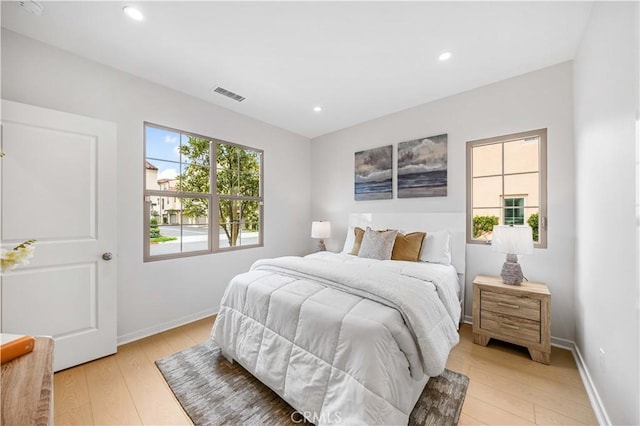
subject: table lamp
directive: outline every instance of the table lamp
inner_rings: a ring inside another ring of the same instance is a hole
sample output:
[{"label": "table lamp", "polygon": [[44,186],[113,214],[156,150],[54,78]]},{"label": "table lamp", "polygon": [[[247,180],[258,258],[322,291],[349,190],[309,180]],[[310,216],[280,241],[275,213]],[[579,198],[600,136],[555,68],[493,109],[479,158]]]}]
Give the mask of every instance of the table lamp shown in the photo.
[{"label": "table lamp", "polygon": [[527,225],[499,225],[493,227],[492,240],[492,248],[494,252],[506,253],[506,259],[501,272],[502,279],[505,284],[514,285],[521,285],[524,277],[518,259],[517,255],[533,254],[533,245],[532,228]]},{"label": "table lamp", "polygon": [[323,238],[329,238],[331,234],[331,227],[330,222],[326,221],[312,221],[311,237],[319,239],[318,246],[318,251],[326,251],[326,247]]}]

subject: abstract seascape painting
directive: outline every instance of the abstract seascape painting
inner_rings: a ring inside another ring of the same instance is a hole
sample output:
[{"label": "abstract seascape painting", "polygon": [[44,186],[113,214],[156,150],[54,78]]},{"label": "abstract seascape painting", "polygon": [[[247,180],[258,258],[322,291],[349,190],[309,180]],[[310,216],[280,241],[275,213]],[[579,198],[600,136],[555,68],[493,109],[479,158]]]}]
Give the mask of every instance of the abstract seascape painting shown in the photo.
[{"label": "abstract seascape painting", "polygon": [[357,152],[355,154],[355,182],[354,193],[356,201],[390,199],[392,198],[392,158],[393,146],[388,146]]},{"label": "abstract seascape painting", "polygon": [[447,134],[437,135],[400,143],[398,145],[398,198],[430,197],[447,196],[447,144],[448,138]]}]

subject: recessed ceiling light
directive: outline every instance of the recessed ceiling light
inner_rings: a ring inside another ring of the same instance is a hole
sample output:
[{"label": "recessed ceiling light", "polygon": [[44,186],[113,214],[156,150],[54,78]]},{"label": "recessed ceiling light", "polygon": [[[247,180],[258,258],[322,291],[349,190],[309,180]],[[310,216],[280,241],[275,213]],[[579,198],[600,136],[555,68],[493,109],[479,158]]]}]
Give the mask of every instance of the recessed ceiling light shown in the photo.
[{"label": "recessed ceiling light", "polygon": [[39,3],[35,1],[31,0],[27,0],[29,1],[19,1],[18,4],[23,10],[31,14],[37,15],[41,15],[43,11],[43,6]]},{"label": "recessed ceiling light", "polygon": [[130,6],[127,6],[123,8],[123,12],[130,18],[135,20],[140,21],[144,20],[144,16],[141,11],[134,7]]},{"label": "recessed ceiling light", "polygon": [[445,61],[451,58],[452,54],[451,52],[447,51],[442,53],[441,53],[438,58],[441,61]]},{"label": "recessed ceiling light", "polygon": [[320,106],[315,106],[313,109],[313,111],[317,112],[321,112],[322,111],[322,107]]}]

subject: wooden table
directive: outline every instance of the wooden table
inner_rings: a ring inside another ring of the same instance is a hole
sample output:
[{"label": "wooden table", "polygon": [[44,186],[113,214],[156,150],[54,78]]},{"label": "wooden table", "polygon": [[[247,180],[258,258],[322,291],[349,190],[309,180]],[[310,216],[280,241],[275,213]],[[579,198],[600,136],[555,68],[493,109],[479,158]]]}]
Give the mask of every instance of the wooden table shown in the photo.
[{"label": "wooden table", "polygon": [[1,424],[6,426],[13,425],[44,425],[53,424],[53,356],[54,340],[48,337],[36,337],[34,351],[1,365]]}]

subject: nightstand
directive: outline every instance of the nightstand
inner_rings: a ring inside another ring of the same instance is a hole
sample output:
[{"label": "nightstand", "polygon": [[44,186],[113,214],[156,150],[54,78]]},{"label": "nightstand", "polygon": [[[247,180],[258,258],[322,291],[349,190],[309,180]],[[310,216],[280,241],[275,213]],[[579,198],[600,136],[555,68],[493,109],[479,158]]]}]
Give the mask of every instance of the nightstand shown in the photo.
[{"label": "nightstand", "polygon": [[508,285],[504,284],[500,277],[478,275],[473,282],[473,333],[474,343],[484,346],[493,338],[527,347],[533,360],[545,364],[550,364],[550,292],[544,283],[525,281],[520,286]]}]

